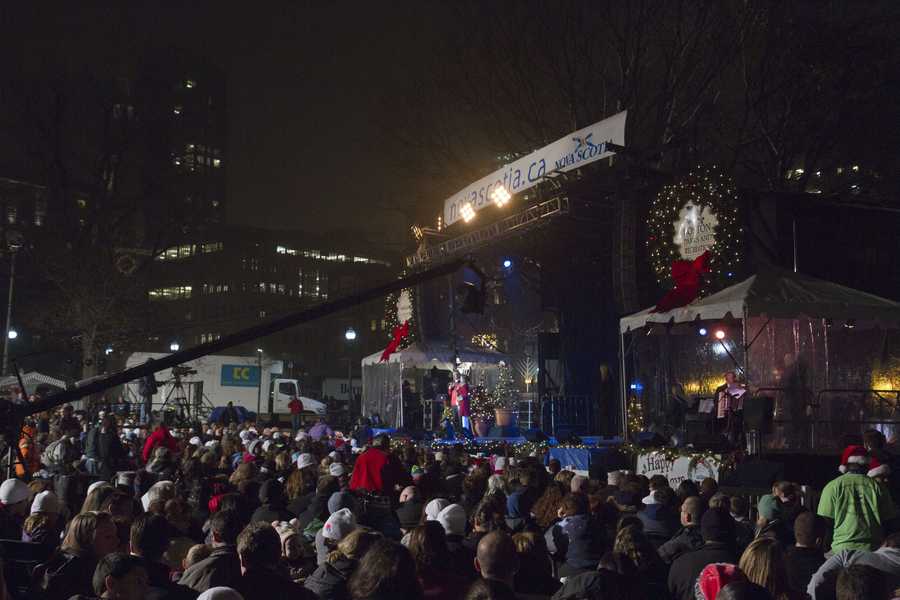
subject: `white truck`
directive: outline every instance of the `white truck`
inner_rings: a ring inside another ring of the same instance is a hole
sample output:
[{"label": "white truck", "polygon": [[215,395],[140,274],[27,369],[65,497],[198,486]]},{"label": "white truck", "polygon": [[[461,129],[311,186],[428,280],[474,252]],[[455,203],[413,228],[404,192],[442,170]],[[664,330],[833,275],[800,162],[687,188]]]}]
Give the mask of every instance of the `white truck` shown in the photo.
[{"label": "white truck", "polygon": [[[300,395],[300,382],[296,379],[280,377],[283,372],[283,361],[256,357],[210,355],[184,363],[180,366],[196,373],[188,372],[180,376],[182,390],[177,390],[175,374],[170,368],[155,374],[156,381],[161,382],[158,393],[154,398],[154,410],[158,410],[164,402],[175,403],[182,393],[188,402],[214,407],[226,406],[229,401],[254,413],[261,412],[261,418],[267,419],[273,416],[279,420],[290,421],[290,411],[288,404],[294,396],[300,398],[303,405],[305,417],[325,416],[327,408],[324,403]],[[126,359],[126,369],[169,355],[165,353],[135,352]],[[134,400],[139,399],[139,381],[127,383],[128,391],[125,395]],[[202,392],[202,398],[195,397]]]}]

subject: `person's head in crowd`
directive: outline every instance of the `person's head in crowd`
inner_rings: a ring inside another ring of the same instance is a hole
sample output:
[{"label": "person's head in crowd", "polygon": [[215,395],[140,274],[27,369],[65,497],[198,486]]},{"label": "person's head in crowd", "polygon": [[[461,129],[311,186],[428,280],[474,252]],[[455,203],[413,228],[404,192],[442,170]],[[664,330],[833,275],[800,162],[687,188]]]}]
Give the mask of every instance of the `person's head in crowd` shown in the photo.
[{"label": "person's head in crowd", "polygon": [[505,514],[505,503],[499,503],[488,498],[480,503],[473,512],[471,520],[473,532],[481,534],[489,532],[502,527]]},{"label": "person's head in crowd", "polygon": [[668,480],[664,475],[657,474],[650,477],[649,482],[649,489],[652,491],[670,487]]},{"label": "person's head in crowd", "polygon": [[575,475],[573,471],[566,470],[562,470],[554,476],[554,480],[562,485],[564,489],[569,489],[572,480]]},{"label": "person's head in crowd", "polygon": [[277,565],[281,556],[281,541],[279,535],[270,524],[262,522],[254,522],[245,527],[238,537],[237,542],[237,552],[240,559],[242,572],[272,569]]},{"label": "person's head in crowd", "polygon": [[376,448],[384,452],[390,452],[390,437],[386,434],[380,434],[374,438],[372,442],[372,447]]},{"label": "person's head in crowd", "polygon": [[680,483],[676,489],[676,494],[678,498],[682,502],[688,498],[693,497],[700,497],[700,490],[695,481],[689,479],[685,479]]},{"label": "person's head in crowd", "polygon": [[448,559],[448,550],[446,542],[446,535],[443,527],[437,521],[429,521],[417,527],[411,532],[407,546],[416,564],[416,569],[419,574],[443,569]]},{"label": "person's head in crowd", "polygon": [[548,469],[549,473],[555,477],[561,470],[561,464],[559,460],[555,458],[549,460]]},{"label": "person's head in crowd", "polygon": [[112,494],[116,491],[114,487],[105,482],[95,482],[91,487],[81,507],[80,513],[101,511],[103,506]]},{"label": "person's head in crowd", "polygon": [[780,598],[790,592],[783,551],[780,544],[777,540],[766,537],[754,539],[741,556],[739,566],[742,572],[747,576],[748,580],[764,587],[776,598]]},{"label": "person's head in crowd", "polygon": [[787,481],[778,481],[773,486],[773,495],[783,504],[791,504],[796,502],[799,498],[797,486],[791,482]]},{"label": "person's head in crowd", "polygon": [[531,511],[534,514],[536,523],[542,528],[545,529],[558,519],[558,511],[566,494],[565,490],[560,483],[553,481],[546,487],[541,495],[534,504]]},{"label": "person's head in crowd", "polygon": [[515,575],[519,568],[518,556],[515,544],[510,536],[504,532],[494,531],[484,536],[478,543],[475,561],[475,568],[483,578],[501,581],[511,587],[514,585]]},{"label": "person's head in crowd", "polygon": [[281,506],[283,503],[283,485],[276,479],[270,479],[261,484],[258,492],[258,496],[260,503],[272,506]]},{"label": "person's head in crowd", "polygon": [[746,581],[746,577],[736,565],[728,563],[713,563],[704,567],[697,579],[695,587],[697,600],[715,600],[722,589],[730,583],[738,581]]},{"label": "person's head in crowd", "polygon": [[650,569],[654,567],[654,562],[658,560],[658,555],[640,527],[631,525],[619,528],[616,534],[613,551],[628,556],[638,569]]},{"label": "person's head in crowd", "polygon": [[102,503],[100,511],[108,512],[115,517],[123,517],[129,519],[134,518],[135,504],[133,497],[117,488],[113,493],[108,496]]},{"label": "person's head in crowd", "polygon": [[717,491],[709,498],[708,503],[708,508],[713,509],[727,509],[730,513],[730,498],[725,494]]},{"label": "person's head in crowd", "polygon": [[182,562],[182,569],[186,570],[193,565],[209,557],[213,550],[212,546],[205,544],[195,544],[189,548]]},{"label": "person's head in crowd", "polygon": [[511,587],[500,581],[489,579],[479,579],[472,583],[463,600],[516,600],[517,596]]},{"label": "person's head in crowd", "polygon": [[705,507],[701,498],[695,495],[685,498],[681,505],[680,516],[680,522],[683,527],[699,526],[701,521]]},{"label": "person's head in crowd", "polygon": [[620,514],[634,514],[642,507],[643,501],[643,497],[638,485],[632,483],[623,486],[610,497],[610,501],[616,508]]},{"label": "person's head in crowd", "polygon": [[150,562],[159,562],[169,545],[171,538],[170,526],[165,517],[157,514],[148,513],[139,515],[132,524],[130,532],[130,545],[131,553],[141,557]]},{"label": "person's head in crowd", "polygon": [[628,527],[634,527],[643,532],[644,529],[643,522],[637,515],[625,513],[616,522],[616,532]]},{"label": "person's head in crowd", "polygon": [[588,510],[588,505],[586,497],[580,494],[568,494],[562,501],[558,510],[558,517],[561,519],[582,515],[586,515]]},{"label": "person's head in crowd", "polygon": [[467,515],[465,510],[460,504],[450,504],[442,509],[438,515],[437,520],[444,529],[446,536],[451,537],[463,537],[466,532]]},{"label": "person's head in crowd", "polygon": [[746,581],[736,581],[729,583],[723,587],[715,597],[715,600],[774,600],[774,597],[763,587],[751,582]]},{"label": "person's head in crowd", "polygon": [[329,516],[322,528],[322,532],[323,538],[333,546],[339,542],[357,527],[357,522],[353,513],[347,508],[340,508]]},{"label": "person's head in crowd", "polygon": [[735,520],[748,519],[749,503],[746,497],[734,495],[730,497],[730,513]]},{"label": "person's head in crowd", "polygon": [[340,560],[359,561],[362,557],[375,542],[383,538],[382,534],[367,527],[357,527],[338,543],[336,549],[332,551],[327,555],[326,562],[333,564]]},{"label": "person's head in crowd", "polygon": [[718,484],[716,480],[711,477],[707,477],[702,480],[700,486],[700,496],[708,500],[718,491]]},{"label": "person's head in crowd", "polygon": [[212,543],[214,547],[227,546],[232,546],[237,544],[238,537],[244,526],[245,522],[241,515],[237,510],[231,509],[223,509],[215,513],[210,519],[210,529],[212,537]]},{"label": "person's head in crowd", "polygon": [[575,475],[570,482],[570,492],[574,493],[587,494],[589,487],[589,482],[588,478],[582,475]]},{"label": "person's head in crowd", "polygon": [[711,509],[704,512],[700,520],[701,535],[705,543],[716,543],[733,544],[735,539],[735,524],[727,509]]},{"label": "person's head in crowd", "polygon": [[868,452],[883,452],[887,443],[885,435],[881,431],[874,429],[868,429],[863,434],[863,445]]},{"label": "person's head in crowd", "polygon": [[361,559],[348,582],[348,589],[351,600],[363,600],[387,598],[400,598],[412,600],[421,600],[423,594],[415,570],[415,563],[408,549],[396,542],[385,539],[379,539],[373,543]]},{"label": "person's head in crowd", "polygon": [[2,504],[4,512],[18,518],[23,518],[29,514],[31,493],[29,486],[17,478],[11,478],[4,481],[0,488],[0,504]]},{"label": "person's head in crowd", "polygon": [[884,572],[869,566],[855,565],[842,569],[838,576],[836,586],[836,600],[874,600],[888,597]]},{"label": "person's head in crowd", "polygon": [[605,571],[631,578],[637,575],[637,568],[633,561],[625,554],[612,551],[603,553],[598,563],[597,571]]},{"label": "person's head in crowd", "polygon": [[46,526],[50,527],[55,526],[63,507],[59,499],[54,492],[48,490],[39,492],[35,495],[30,508],[30,513],[32,517],[37,516],[41,517]]},{"label": "person's head in crowd", "polygon": [[301,532],[295,527],[288,522],[280,521],[282,522],[273,522],[272,524],[280,538],[282,558],[291,564],[303,558],[304,552]]},{"label": "person's head in crowd", "polygon": [[797,547],[810,548],[821,548],[824,540],[826,527],[822,518],[810,511],[804,511],[797,516],[794,522],[794,535]]},{"label": "person's head in crowd", "polygon": [[338,478],[328,475],[319,478],[316,488],[316,495],[328,498],[340,490],[340,486]]},{"label": "person's head in crowd", "polygon": [[89,512],[76,515],[69,524],[64,538],[60,547],[64,551],[81,556],[91,557],[98,560],[106,555],[116,551],[119,543],[116,526],[108,513]]},{"label": "person's head in crowd", "polygon": [[99,560],[95,569],[92,580],[94,591],[99,598],[111,598],[119,600],[143,600],[147,592],[148,586],[148,573],[141,558],[118,552],[108,554]]}]

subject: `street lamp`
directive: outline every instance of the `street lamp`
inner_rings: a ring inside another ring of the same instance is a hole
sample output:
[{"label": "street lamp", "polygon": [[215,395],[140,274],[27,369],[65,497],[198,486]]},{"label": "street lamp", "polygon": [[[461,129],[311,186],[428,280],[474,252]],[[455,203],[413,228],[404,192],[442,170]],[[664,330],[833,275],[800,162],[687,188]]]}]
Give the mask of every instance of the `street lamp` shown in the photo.
[{"label": "street lamp", "polygon": [[345,335],[345,339],[348,341],[353,341],[357,338],[357,334],[355,330],[351,327],[350,327],[346,330]]},{"label": "street lamp", "polygon": [[6,234],[6,245],[10,254],[10,271],[8,295],[7,309],[5,326],[6,332],[3,343],[3,350],[2,365],[0,365],[0,375],[5,375],[7,372],[9,353],[8,343],[10,339],[16,339],[9,337],[13,330],[11,330],[11,319],[14,294],[15,266],[17,253],[24,243],[24,237],[19,231],[9,230]]},{"label": "street lamp", "polygon": [[[353,358],[352,347],[348,347],[348,379],[347,383],[348,407],[349,411],[352,407],[352,401],[353,397],[352,388],[352,372]],[[354,328],[348,327],[344,335],[346,341],[350,344],[356,340],[357,334]]]},{"label": "street lamp", "polygon": [[178,342],[174,341],[170,343],[170,347],[169,348],[171,352],[178,352],[180,349],[180,345]]},{"label": "street lamp", "polygon": [[10,329],[7,334],[7,338],[10,340],[14,340],[18,337],[18,333],[15,329]]},{"label": "street lamp", "polygon": [[262,366],[263,348],[257,348],[258,366],[258,390],[257,413],[257,422],[259,422],[259,417],[261,410],[261,397],[262,375]]}]

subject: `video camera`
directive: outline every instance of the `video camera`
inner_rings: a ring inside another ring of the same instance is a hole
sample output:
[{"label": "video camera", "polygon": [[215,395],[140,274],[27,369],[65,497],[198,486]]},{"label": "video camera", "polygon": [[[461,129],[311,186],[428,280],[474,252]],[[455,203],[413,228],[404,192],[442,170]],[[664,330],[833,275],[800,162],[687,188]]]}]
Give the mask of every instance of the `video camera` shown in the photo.
[{"label": "video camera", "polygon": [[178,378],[184,377],[189,375],[193,375],[197,374],[197,370],[181,365],[179,365],[172,368],[171,371],[173,377]]}]

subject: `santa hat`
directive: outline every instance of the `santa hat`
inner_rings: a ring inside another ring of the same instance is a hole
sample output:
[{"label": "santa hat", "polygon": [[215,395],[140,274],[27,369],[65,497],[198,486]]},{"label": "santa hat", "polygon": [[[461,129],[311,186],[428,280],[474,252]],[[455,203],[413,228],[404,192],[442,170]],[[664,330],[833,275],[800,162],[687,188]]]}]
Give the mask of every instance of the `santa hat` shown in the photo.
[{"label": "santa hat", "polygon": [[868,465],[870,461],[870,458],[865,448],[859,445],[851,445],[846,447],[842,454],[839,470],[842,473],[846,473],[850,464],[863,465]]},{"label": "santa hat", "polygon": [[891,470],[889,465],[881,462],[874,456],[872,456],[869,464],[869,468],[867,475],[872,478],[886,476],[890,474]]}]

